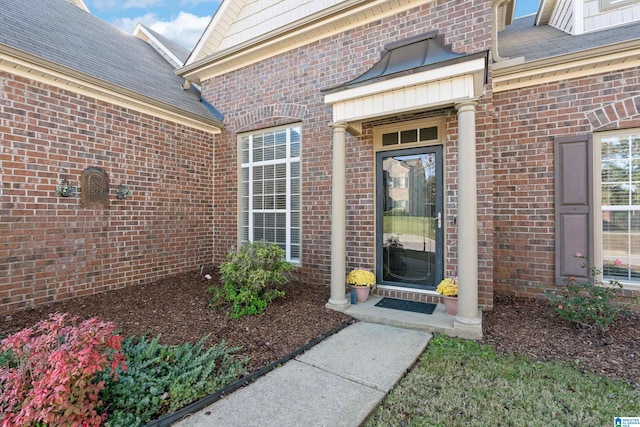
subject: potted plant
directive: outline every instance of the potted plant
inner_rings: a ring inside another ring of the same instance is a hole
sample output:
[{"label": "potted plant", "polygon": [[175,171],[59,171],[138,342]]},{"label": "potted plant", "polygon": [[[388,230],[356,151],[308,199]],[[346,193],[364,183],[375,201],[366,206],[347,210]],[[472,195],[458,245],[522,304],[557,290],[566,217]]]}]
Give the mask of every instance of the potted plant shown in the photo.
[{"label": "potted plant", "polygon": [[451,315],[456,315],[458,310],[458,302],[457,298],[458,292],[458,277],[447,277],[440,282],[436,289],[436,292],[442,295],[444,304],[446,309],[447,313]]},{"label": "potted plant", "polygon": [[375,275],[370,271],[362,269],[355,269],[350,272],[347,277],[347,284],[352,287],[355,291],[357,295],[357,302],[365,302],[368,298],[371,287],[375,285],[376,281]]}]

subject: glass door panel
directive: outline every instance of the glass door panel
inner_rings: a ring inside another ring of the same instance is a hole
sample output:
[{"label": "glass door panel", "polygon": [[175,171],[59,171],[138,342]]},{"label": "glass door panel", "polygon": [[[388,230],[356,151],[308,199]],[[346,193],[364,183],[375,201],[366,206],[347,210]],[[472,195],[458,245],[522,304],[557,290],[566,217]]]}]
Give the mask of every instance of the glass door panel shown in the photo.
[{"label": "glass door panel", "polygon": [[416,288],[433,289],[443,277],[442,222],[442,150],[441,146],[414,149],[398,150],[377,153],[378,192],[377,197],[378,241],[378,280],[382,283]]}]

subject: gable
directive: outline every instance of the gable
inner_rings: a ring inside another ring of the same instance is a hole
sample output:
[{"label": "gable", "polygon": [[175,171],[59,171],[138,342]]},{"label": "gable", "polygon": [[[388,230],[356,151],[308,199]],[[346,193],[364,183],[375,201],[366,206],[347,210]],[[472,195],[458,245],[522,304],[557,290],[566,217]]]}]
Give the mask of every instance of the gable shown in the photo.
[{"label": "gable", "polygon": [[325,0],[321,1],[313,0],[256,0],[250,1],[233,0],[223,2],[219,11],[220,16],[215,16],[211,23],[215,22],[214,27],[200,41],[194,50],[194,55],[188,62],[192,62],[216,51],[231,48],[258,37],[305,17],[314,14],[343,2],[342,0]]},{"label": "gable", "polygon": [[[228,72],[310,43],[416,7],[432,2],[433,0],[356,0],[339,1],[335,0],[304,0],[303,4],[287,0],[276,4],[273,0],[244,2],[240,0],[224,1],[184,66],[178,70],[178,74],[196,83]],[[254,22],[259,24],[256,29],[248,28]],[[276,18],[271,15],[282,12]],[[235,21],[241,19],[242,25]]]}]

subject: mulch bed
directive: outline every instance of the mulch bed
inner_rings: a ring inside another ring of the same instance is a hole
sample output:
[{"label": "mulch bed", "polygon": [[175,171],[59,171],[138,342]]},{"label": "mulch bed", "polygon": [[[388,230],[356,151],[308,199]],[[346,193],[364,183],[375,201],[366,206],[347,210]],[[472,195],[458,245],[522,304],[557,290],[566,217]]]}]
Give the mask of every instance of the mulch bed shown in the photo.
[{"label": "mulch bed", "polygon": [[[252,372],[280,359],[312,340],[352,319],[347,315],[325,308],[329,295],[329,287],[295,283],[285,286],[286,296],[272,302],[263,314],[233,320],[228,318],[224,311],[211,309],[209,305],[210,295],[206,289],[219,281],[216,274],[212,280],[203,279],[196,271],[167,278],[151,284],[135,286],[31,309],[0,318],[0,336],[15,332],[44,318],[50,313],[60,311],[86,318],[94,316],[116,322],[125,336],[147,334],[154,336],[162,333],[162,342],[169,344],[195,342],[208,335],[211,343],[225,340],[230,346],[240,347],[239,355],[251,358],[248,369]],[[621,379],[640,386],[640,325],[637,314],[621,319],[605,334],[593,329],[575,328],[553,314],[544,300],[497,297],[493,311],[484,313],[483,321],[484,335],[483,342],[494,345],[499,352],[522,354],[540,360],[561,360],[573,363],[582,369],[602,375]]]},{"label": "mulch bed", "polygon": [[554,314],[546,300],[509,297],[504,296],[495,298],[495,307],[493,311],[485,314],[483,318],[483,341],[496,347],[499,352],[522,354],[537,360],[559,360],[572,363],[580,369],[604,376],[622,379],[640,388],[640,319],[637,313],[621,318],[613,324],[607,332],[602,332],[596,329],[575,327]]},{"label": "mulch bed", "polygon": [[251,358],[247,369],[252,372],[287,355],[312,340],[350,320],[350,316],[325,308],[329,295],[329,287],[292,283],[283,287],[287,295],[272,302],[264,313],[231,320],[223,309],[214,310],[209,307],[211,296],[206,289],[219,282],[215,272],[209,272],[213,277],[210,281],[194,272],[166,278],[148,285],[138,285],[27,310],[2,318],[0,324],[0,336],[17,331],[47,317],[50,312],[66,312],[84,319],[93,316],[116,323],[124,336],[148,334],[154,337],[161,333],[161,342],[167,344],[195,343],[207,335],[209,343],[216,343],[224,340],[230,347],[240,347],[238,355]]}]

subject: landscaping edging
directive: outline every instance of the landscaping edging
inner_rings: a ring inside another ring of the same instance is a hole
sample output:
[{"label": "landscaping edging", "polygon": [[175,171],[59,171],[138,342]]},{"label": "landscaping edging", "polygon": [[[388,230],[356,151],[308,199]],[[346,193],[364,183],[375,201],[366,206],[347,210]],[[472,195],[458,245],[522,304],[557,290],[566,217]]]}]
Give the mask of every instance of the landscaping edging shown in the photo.
[{"label": "landscaping edging", "polygon": [[337,327],[310,341],[287,355],[276,361],[271,363],[260,369],[240,379],[218,391],[190,404],[184,408],[148,423],[143,427],[167,427],[191,414],[199,411],[212,404],[224,396],[227,395],[266,374],[274,369],[306,351],[337,332],[358,321],[352,318]]}]

